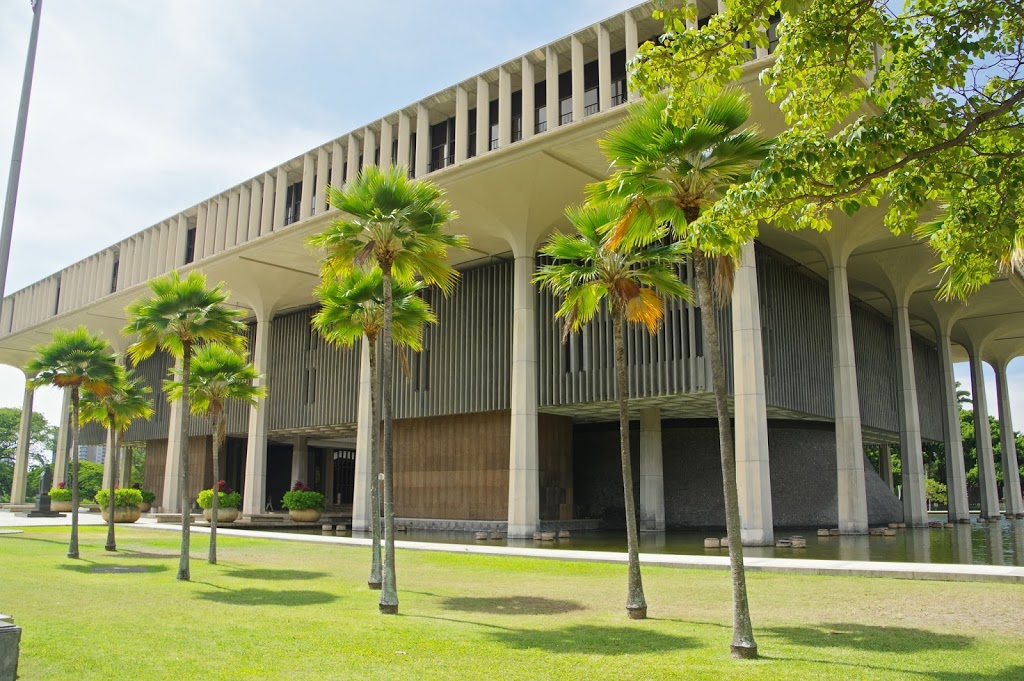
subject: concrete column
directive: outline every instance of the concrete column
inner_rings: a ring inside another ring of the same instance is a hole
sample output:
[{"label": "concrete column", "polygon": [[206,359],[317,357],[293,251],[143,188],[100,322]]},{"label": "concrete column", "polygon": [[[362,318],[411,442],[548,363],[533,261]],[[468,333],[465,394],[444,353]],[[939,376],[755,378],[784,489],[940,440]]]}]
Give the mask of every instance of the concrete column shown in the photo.
[{"label": "concrete column", "polygon": [[288,181],[286,168],[280,166],[276,171],[273,216],[272,231],[280,229],[285,226],[285,222],[287,207],[287,187]]},{"label": "concrete column", "polygon": [[[172,270],[185,264],[185,253],[187,245],[188,231],[188,222],[185,214],[179,214],[177,218],[177,226],[175,231],[174,250],[169,260],[168,267],[168,271]],[[120,283],[117,288],[120,289]]]},{"label": "concrete column", "polygon": [[862,534],[867,532],[868,522],[861,423],[852,322],[845,258],[841,264],[830,264],[828,272],[831,319],[836,438],[838,525],[842,533]]},{"label": "concrete column", "polygon": [[598,48],[599,94],[599,111],[606,111],[612,107],[611,86],[610,35],[607,27],[603,24],[599,24],[596,29]]},{"label": "concrete column", "polygon": [[478,75],[477,80],[476,105],[476,156],[480,156],[488,152],[490,148],[490,127],[489,112],[490,90],[488,82],[482,77]]},{"label": "concrete column", "polygon": [[[208,210],[208,204],[204,203],[199,205],[197,209],[197,214],[196,231],[194,245],[194,261],[198,261],[202,259],[205,254],[205,246],[207,226]],[[129,240],[129,248],[131,248],[131,243]],[[131,285],[129,280],[128,285]]]},{"label": "concrete column", "polygon": [[275,177],[269,173],[265,173],[263,177],[262,186],[262,204],[260,214],[259,235],[263,236],[273,231],[275,210]]},{"label": "concrete column", "polygon": [[360,169],[359,163],[360,141],[353,135],[349,135],[347,145],[347,171],[345,181],[346,185],[352,182],[357,175]]},{"label": "concrete column", "polygon": [[[244,480],[243,503],[242,514],[249,515],[264,513],[266,501],[267,433],[267,420],[266,416],[268,400],[273,398],[269,396],[250,408]],[[252,352],[251,361],[261,376],[253,385],[265,385],[268,368],[269,346],[272,323],[272,313],[257,315],[254,346]]]},{"label": "concrete column", "polygon": [[655,408],[640,410],[640,531],[661,532],[665,531],[665,513],[661,419],[660,409]]},{"label": "concrete column", "polygon": [[133,462],[133,449],[130,447],[122,447],[119,453],[119,457],[121,461],[119,480],[120,487],[127,488],[131,486],[131,473]]},{"label": "concrete column", "polygon": [[[331,171],[330,186],[337,188],[341,188],[344,184],[344,172],[345,154],[343,145],[338,141],[334,141],[332,147],[332,166]],[[329,206],[331,210],[336,210],[333,206]]]},{"label": "concrete column", "polygon": [[302,184],[299,214],[299,220],[303,220],[310,217],[314,199],[315,191],[315,156],[311,153],[306,153],[303,158],[303,165]]},{"label": "concrete column", "polygon": [[733,355],[735,428],[735,452],[742,541],[746,545],[774,545],[773,524],[763,351],[755,248],[752,241],[743,246],[739,268],[736,273],[732,297]]},{"label": "concrete column", "polygon": [[1000,425],[1000,435],[1002,462],[1004,481],[1004,501],[1006,516],[1016,516],[1024,513],[1024,502],[1022,502],[1021,485],[1011,412],[1011,405],[1008,387],[1007,370],[1008,362],[1000,362],[996,368],[997,397]]},{"label": "concrete column", "polygon": [[898,407],[900,411],[900,448],[902,468],[902,494],[905,522],[910,526],[927,526],[928,520],[920,424],[912,341],[907,300],[898,301],[894,309],[894,332],[897,358],[898,396]]},{"label": "concrete column", "polygon": [[[97,299],[111,294],[111,284],[113,269],[113,263],[115,258],[113,249],[106,249],[102,254],[101,259],[100,272],[97,283]],[[166,265],[167,256],[172,250],[170,246],[173,232],[171,224],[165,224],[162,229],[162,244],[161,259],[158,272],[162,272],[169,269]],[[47,315],[53,307],[41,307],[39,311]]]},{"label": "concrete column", "polygon": [[415,177],[422,178],[427,174],[429,165],[430,148],[429,113],[426,107],[421,103],[417,104]]},{"label": "concrete column", "polygon": [[984,364],[979,352],[970,349],[970,364],[974,415],[976,448],[979,470],[978,474],[981,497],[981,516],[985,518],[998,517],[1000,513],[996,483],[993,450],[989,425],[989,417],[983,368]]},{"label": "concrete column", "polygon": [[69,389],[63,389],[62,402],[55,449],[53,467],[53,485],[56,486],[58,482],[65,481],[67,476],[67,459],[70,442],[70,393]]},{"label": "concrete column", "polygon": [[535,290],[531,282],[535,267],[533,255],[516,256],[514,265],[511,394],[511,427],[508,516],[508,537],[529,537],[537,530],[539,522],[539,482],[536,356]]},{"label": "concrete column", "polygon": [[113,466],[113,458],[112,453],[114,448],[113,435],[112,431],[108,429],[106,433],[105,442],[105,452],[103,468],[102,485],[104,489],[111,489],[113,483],[117,481],[117,472]]},{"label": "concrete column", "polygon": [[572,92],[572,120],[576,122],[584,119],[584,88],[585,84],[584,77],[584,56],[582,43],[574,34],[571,38],[571,70]]},{"label": "concrete column", "polygon": [[260,228],[262,208],[264,202],[263,195],[263,186],[260,178],[254,178],[251,182],[248,192],[249,193],[248,214],[246,225],[246,241],[251,241],[257,239],[260,233]]},{"label": "concrete column", "polygon": [[219,253],[224,251],[227,246],[228,223],[229,213],[229,202],[227,196],[222,196],[218,198],[217,215],[217,220],[215,248],[214,253]]},{"label": "concrete column", "polygon": [[368,127],[363,130],[364,135],[363,140],[363,163],[364,167],[376,165],[374,158],[376,151],[376,135],[374,131]]},{"label": "concrete column", "polygon": [[382,119],[380,123],[381,128],[380,141],[380,152],[379,165],[383,168],[389,168],[392,164],[392,150],[394,138],[394,126],[386,120]]},{"label": "concrete column", "polygon": [[559,110],[559,90],[558,86],[559,74],[559,56],[552,47],[548,46],[545,53],[545,65],[546,117],[546,131],[552,131],[560,125]]},{"label": "concrete column", "polygon": [[26,382],[23,399],[23,403],[20,421],[10,500],[12,504],[25,504],[31,432],[31,421],[33,406],[34,389]]},{"label": "concrete column", "polygon": [[203,247],[203,253],[204,257],[208,257],[217,252],[215,246],[218,221],[219,205],[218,200],[214,199],[207,202],[207,216],[205,237]]},{"label": "concrete column", "polygon": [[498,119],[498,144],[499,148],[506,148],[511,142],[511,78],[510,74],[505,67],[499,67],[498,72],[498,88],[499,92]]},{"label": "concrete column", "polygon": [[180,431],[183,414],[180,401],[170,402],[169,408],[169,420],[168,439],[162,495],[160,501],[160,510],[164,513],[177,513],[181,511],[181,461],[179,454]]},{"label": "concrete column", "polygon": [[370,418],[372,384],[369,363],[369,345],[364,336],[361,346],[360,376],[357,409],[357,428],[352,517],[352,530],[357,531],[369,531],[372,510],[370,494],[371,476],[371,448],[370,444],[373,425]]},{"label": "concrete column", "polygon": [[[118,267],[118,272],[116,280],[116,290],[121,292],[127,285],[127,270],[129,266],[131,240],[124,240],[119,244]],[[63,312],[67,307],[67,290],[70,283],[69,270],[62,271],[62,290],[60,306],[60,312]]]},{"label": "concrete column", "polygon": [[235,242],[236,245],[246,243],[249,239],[249,224],[251,212],[251,192],[249,184],[243,184],[238,191],[238,205],[236,221]]},{"label": "concrete column", "polygon": [[[150,238],[150,231],[146,230],[136,237],[136,256],[133,266],[133,283],[140,283],[146,281],[151,249]],[[81,305],[86,302],[86,294],[88,273],[86,263],[82,262],[79,272],[80,276],[76,304]]]},{"label": "concrete column", "polygon": [[455,124],[454,162],[459,164],[468,158],[468,92],[463,86],[459,85],[455,90],[456,103]]},{"label": "concrete column", "polygon": [[953,367],[950,340],[947,329],[942,329],[938,335],[938,349],[944,405],[943,412],[944,443],[949,522],[969,522],[970,518],[966,481],[962,435],[960,425],[960,409],[957,397],[956,382]]},{"label": "concrete column", "polygon": [[881,444],[879,447],[879,474],[881,478],[888,486],[891,492],[895,493],[895,490],[891,458],[891,450],[889,444]]},{"label": "concrete column", "polygon": [[299,480],[308,484],[310,482],[308,471],[308,438],[304,436],[295,436],[293,439],[293,444],[291,468],[291,477],[290,486]]},{"label": "concrete column", "polygon": [[238,222],[240,210],[240,194],[236,191],[232,191],[227,198],[227,211],[225,233],[225,240],[224,249],[230,248],[237,244],[238,226]]},{"label": "concrete column", "polygon": [[326,147],[321,147],[317,154],[314,214],[320,214],[326,211],[327,205],[327,194],[326,190],[328,182],[329,168],[329,155]]},{"label": "concrete column", "polygon": [[[639,46],[637,26],[636,20],[630,11],[625,11],[624,16],[625,54],[627,65],[627,72],[630,64],[636,55]],[[636,101],[640,95],[634,90],[631,87],[628,92],[628,102]]]},{"label": "concrete column", "polygon": [[398,114],[399,119],[398,124],[398,137],[397,160],[397,165],[401,167],[405,167],[408,171],[410,144],[410,120],[408,115],[403,111]]}]

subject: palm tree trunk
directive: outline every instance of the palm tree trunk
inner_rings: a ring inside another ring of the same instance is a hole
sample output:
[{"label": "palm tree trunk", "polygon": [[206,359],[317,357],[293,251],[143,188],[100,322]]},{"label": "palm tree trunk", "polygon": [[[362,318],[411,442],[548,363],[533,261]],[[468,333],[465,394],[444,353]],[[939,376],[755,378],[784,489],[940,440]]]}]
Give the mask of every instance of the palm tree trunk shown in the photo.
[{"label": "palm tree trunk", "polygon": [[371,374],[370,399],[370,457],[371,471],[370,494],[372,547],[371,570],[368,585],[370,589],[382,590],[381,543],[380,505],[380,486],[379,482],[381,463],[380,459],[379,436],[380,427],[379,420],[378,392],[380,388],[380,382],[377,373],[377,338],[376,334],[371,338],[367,336],[370,374]]},{"label": "palm tree trunk", "polygon": [[110,496],[108,504],[108,510],[109,514],[105,550],[110,551],[116,551],[115,528],[114,518],[116,507],[115,493],[117,472],[117,456],[120,434],[115,427],[113,418],[111,414],[110,424],[112,451],[108,453],[111,476]]},{"label": "palm tree trunk", "polygon": [[728,537],[733,596],[733,637],[731,647],[733,657],[748,659],[757,657],[757,646],[753,634],[746,589],[738,498],[734,446],[730,418],[726,402],[724,370],[718,336],[707,259],[700,250],[694,250],[693,257],[701,307],[702,330],[704,335],[704,350],[710,357],[720,439],[720,452],[725,503],[727,537]]},{"label": "palm tree trunk", "polygon": [[647,614],[647,606],[644,595],[638,552],[638,539],[631,459],[628,402],[628,387],[627,383],[623,326],[624,322],[624,312],[615,304],[613,311],[613,335],[620,436],[620,451],[624,491],[628,558],[628,586],[626,607],[628,616],[632,619],[645,619]]},{"label": "palm tree trunk", "polygon": [[382,386],[383,446],[384,499],[384,537],[385,541],[382,571],[382,591],[378,610],[383,614],[397,614],[399,603],[398,599],[395,568],[393,478],[392,397],[392,380],[394,361],[392,329],[393,317],[393,297],[391,268],[390,263],[381,263],[384,301],[384,325],[382,339]]},{"label": "palm tree trunk", "polygon": [[78,447],[80,431],[79,416],[79,386],[71,386],[72,412],[72,445],[70,451],[74,453],[71,458],[72,486],[71,532],[67,557],[74,559],[79,558],[78,511],[80,503],[79,482],[79,466]]},{"label": "palm tree trunk", "polygon": [[181,471],[181,488],[180,492],[181,514],[181,545],[177,580],[190,581],[190,563],[189,565],[191,508],[189,489],[188,440],[190,415],[189,408],[189,385],[192,345],[192,341],[183,341],[182,370],[182,396],[180,402],[180,407],[182,411],[178,454]]},{"label": "palm tree trunk", "polygon": [[221,431],[223,427],[223,413],[219,410],[214,411],[213,428],[213,493],[212,497],[208,562],[212,564],[217,564],[216,545],[216,539],[219,504],[219,459],[221,444]]}]

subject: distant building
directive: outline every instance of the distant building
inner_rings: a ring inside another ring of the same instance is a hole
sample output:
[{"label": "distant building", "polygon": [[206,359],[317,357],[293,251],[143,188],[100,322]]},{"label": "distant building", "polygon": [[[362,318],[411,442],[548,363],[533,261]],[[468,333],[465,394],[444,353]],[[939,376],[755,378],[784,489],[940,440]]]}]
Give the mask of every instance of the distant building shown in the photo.
[{"label": "distant building", "polygon": [[86,445],[84,444],[79,446],[78,457],[80,461],[87,461],[102,465],[105,461],[106,449],[105,445]]}]

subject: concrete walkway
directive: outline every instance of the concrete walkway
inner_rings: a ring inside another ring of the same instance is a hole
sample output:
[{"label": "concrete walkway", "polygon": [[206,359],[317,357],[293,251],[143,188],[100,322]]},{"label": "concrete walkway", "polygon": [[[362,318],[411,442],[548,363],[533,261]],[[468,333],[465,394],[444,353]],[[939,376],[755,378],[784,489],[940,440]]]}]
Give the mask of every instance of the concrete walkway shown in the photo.
[{"label": "concrete walkway", "polygon": [[[981,565],[854,561],[752,557],[744,557],[746,570],[788,574],[832,575],[949,581],[1024,583],[1024,567]],[[395,542],[397,549],[522,557],[562,560],[619,563],[627,562],[627,554],[618,552],[432,543],[399,540]],[[349,546],[370,546],[371,539],[218,528],[218,535]],[[641,564],[685,568],[728,570],[729,556],[712,556],[641,553]],[[69,525],[70,517],[47,519],[33,519],[0,510],[0,527],[8,528]],[[136,525],[148,528],[179,532],[179,526],[165,523],[157,524],[154,518],[143,517]],[[80,513],[80,525],[104,525],[98,513]],[[193,525],[192,533],[209,533],[209,527]]]}]

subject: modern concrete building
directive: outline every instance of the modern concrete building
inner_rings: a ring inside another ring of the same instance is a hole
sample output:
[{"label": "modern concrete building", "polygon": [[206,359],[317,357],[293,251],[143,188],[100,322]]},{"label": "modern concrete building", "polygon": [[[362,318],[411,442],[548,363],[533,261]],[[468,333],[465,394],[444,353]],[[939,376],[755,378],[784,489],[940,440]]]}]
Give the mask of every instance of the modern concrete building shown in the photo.
[{"label": "modern concrete building", "polygon": [[[412,358],[410,377],[396,376],[396,509],[403,522],[434,527],[506,527],[511,536],[524,536],[551,522],[615,526],[623,521],[612,374],[611,329],[607,315],[562,345],[554,300],[531,285],[539,245],[552,230],[565,229],[564,206],[582,200],[584,184],[607,176],[607,164],[595,142],[622,118],[629,100],[624,67],[641,42],[661,32],[643,4],[498,65],[264,171],[5,298],[0,316],[0,360],[19,367],[53,328],[87,324],[123,351],[129,340],[118,337],[127,303],[148,292],[147,282],[174,269],[199,269],[231,290],[230,303],[248,312],[251,358],[267,378],[269,398],[256,408],[230,408],[224,478],[242,490],[246,515],[277,507],[290,482],[300,478],[325,492],[334,505],[351,505],[356,529],[368,523],[368,373],[362,349],[338,350],[321,341],[310,325],[318,265],[303,241],[338,217],[324,200],[327,185],[348,182],[366,164],[398,163],[442,186],[461,216],[451,229],[469,236],[469,248],[451,255],[463,276],[453,297],[426,293],[440,320],[426,332],[425,351]],[[770,543],[779,526],[834,526],[860,534],[873,522],[926,522],[921,441],[945,443],[951,520],[965,520],[969,512],[951,363],[970,359],[979,420],[987,419],[982,362],[991,363],[1000,378],[999,405],[1005,436],[1012,435],[1005,365],[1024,350],[1024,288],[1017,274],[994,282],[965,304],[937,302],[933,255],[925,245],[887,232],[879,210],[866,209],[852,218],[838,217],[831,233],[787,234],[765,225],[758,241],[747,245],[729,309],[672,303],[660,334],[628,330],[637,490],[643,530],[724,525],[716,423],[699,315],[718,314],[735,422],[743,535],[749,543]],[[146,482],[164,511],[177,511],[179,476],[175,452],[180,413],[160,395],[152,421],[133,425],[127,440],[147,447]],[[756,75],[772,55],[758,49],[741,82],[753,97],[753,122],[771,134],[785,125],[777,109],[766,101]],[[902,502],[866,460],[864,447],[900,443],[904,486]],[[189,445],[195,490],[211,484],[209,426],[194,418]],[[985,432],[981,440],[982,516],[1000,515],[993,450]],[[158,355],[139,367],[156,388],[171,364]],[[1006,513],[1023,513],[1017,476],[1007,475]],[[699,0],[705,16],[715,4]]]}]

